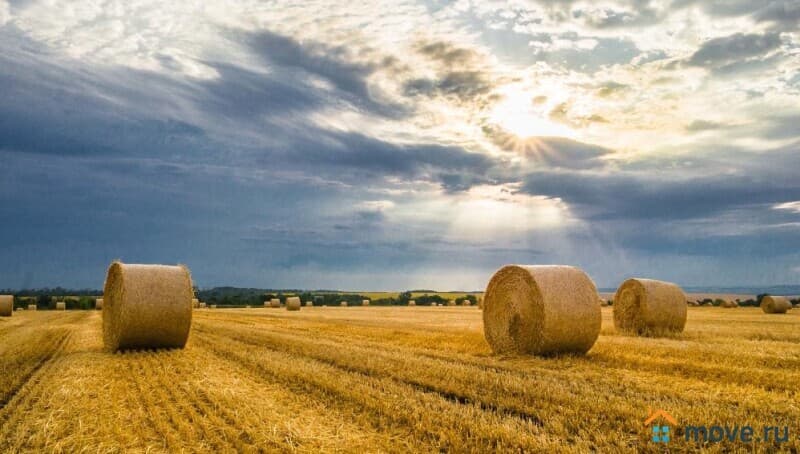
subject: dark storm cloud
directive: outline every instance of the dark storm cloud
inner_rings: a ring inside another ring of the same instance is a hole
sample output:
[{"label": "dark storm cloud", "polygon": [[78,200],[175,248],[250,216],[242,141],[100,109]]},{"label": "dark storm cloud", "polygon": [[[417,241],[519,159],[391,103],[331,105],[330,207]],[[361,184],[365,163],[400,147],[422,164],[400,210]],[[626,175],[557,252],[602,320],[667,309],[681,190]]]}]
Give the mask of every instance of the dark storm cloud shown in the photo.
[{"label": "dark storm cloud", "polygon": [[797,145],[780,152],[773,152],[773,165],[765,167],[757,160],[744,168],[752,171],[752,175],[681,176],[685,173],[678,170],[662,175],[637,171],[621,171],[609,173],[574,173],[565,171],[555,172],[544,171],[531,173],[526,176],[523,190],[527,193],[559,198],[573,206],[583,219],[602,220],[648,220],[677,221],[709,217],[742,209],[759,210],[769,209],[774,204],[800,199],[800,183],[788,170],[800,164],[796,155],[797,149]]},{"label": "dark storm cloud", "polygon": [[715,38],[704,42],[700,47],[687,61],[688,65],[712,68],[719,68],[751,58],[760,58],[779,47],[781,43],[780,37],[778,33],[752,34],[737,33],[725,37]]}]

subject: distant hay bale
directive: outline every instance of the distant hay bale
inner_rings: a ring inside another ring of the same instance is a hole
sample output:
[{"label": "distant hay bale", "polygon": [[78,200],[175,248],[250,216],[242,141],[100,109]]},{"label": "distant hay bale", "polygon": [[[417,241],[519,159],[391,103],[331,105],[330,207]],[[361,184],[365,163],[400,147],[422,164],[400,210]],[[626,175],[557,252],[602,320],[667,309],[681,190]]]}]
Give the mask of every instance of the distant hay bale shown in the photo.
[{"label": "distant hay bale", "polygon": [[608,301],[602,298],[599,298],[599,302],[601,307],[608,307],[609,305]]},{"label": "distant hay bale", "polygon": [[720,305],[721,308],[737,308],[739,307],[738,302],[730,300],[732,301],[724,300]]},{"label": "distant hay bale", "polygon": [[57,310],[61,311],[65,311],[66,309],[66,303],[64,302],[57,302],[55,308]]},{"label": "distant hay bale", "polygon": [[362,306],[369,306],[370,304],[370,300],[366,299],[365,299],[363,300],[362,301]]},{"label": "distant hay bale", "polygon": [[615,326],[618,330],[642,335],[660,335],[670,332],[682,332],[686,324],[687,312],[686,297],[681,288],[675,284],[656,280],[632,278],[622,283],[615,293],[613,309],[614,321]]},{"label": "distant hay bale", "polygon": [[348,306],[348,302],[346,301],[341,301],[340,304],[341,307],[345,307]]},{"label": "distant hay bale", "polygon": [[305,304],[306,307],[313,307],[313,305],[314,305],[312,300],[308,300],[310,301],[306,301]]},{"label": "distant hay bale", "polygon": [[192,317],[192,282],[189,270],[185,266],[145,265],[124,264],[120,262],[113,262],[108,270],[104,288],[104,299],[108,300],[103,311],[103,330],[105,347],[111,351],[144,348],[183,348],[188,338]]},{"label": "distant hay bale", "polygon": [[270,300],[270,302],[269,307],[274,308],[280,308],[281,305],[280,300],[281,299],[275,298],[274,298]]},{"label": "distant hay bale", "polygon": [[26,309],[23,307],[18,307],[17,306],[16,311],[23,311]]},{"label": "distant hay bale", "polygon": [[203,302],[200,302],[198,307],[202,309],[207,308],[207,304]]},{"label": "distant hay bale", "polygon": [[471,306],[472,304],[471,300],[467,299],[463,299],[465,300],[462,300],[462,306]]},{"label": "distant hay bale", "polygon": [[593,346],[599,336],[602,317],[595,284],[582,270],[569,266],[543,266],[507,265],[495,272],[488,284],[484,296],[483,320],[485,338],[496,354],[524,354],[547,355],[562,353],[585,353]]},{"label": "distant hay bale", "polygon": [[447,306],[455,306],[457,305],[455,300],[448,300],[447,302]]},{"label": "distant hay bale", "polygon": [[27,306],[27,310],[30,311],[36,311],[37,309],[37,305],[33,304],[31,304]]},{"label": "distant hay bale", "polygon": [[192,298],[192,307],[195,308],[199,308],[199,304],[200,304],[199,300],[196,298]]},{"label": "distant hay bale", "polygon": [[95,301],[95,309],[100,310],[102,310],[103,306],[103,298],[97,298]]},{"label": "distant hay bale", "polygon": [[12,316],[13,312],[13,307],[14,299],[13,295],[0,295],[0,315],[5,317]]},{"label": "distant hay bale", "polygon": [[286,300],[286,309],[289,311],[299,311],[301,308],[301,302],[300,298],[295,296],[296,297],[287,297]]},{"label": "distant hay bale", "polygon": [[793,307],[787,298],[782,296],[776,296],[766,295],[762,300],[761,304],[761,308],[764,313],[771,314],[781,314],[785,313]]},{"label": "distant hay bale", "polygon": [[215,304],[213,304],[209,306],[211,310],[212,309],[217,309],[217,305]]},{"label": "distant hay bale", "polygon": [[416,306],[416,304],[415,300],[409,300],[408,302],[408,306]]},{"label": "distant hay bale", "polygon": [[698,307],[701,305],[698,302],[694,301],[687,301],[687,305],[689,306]]}]

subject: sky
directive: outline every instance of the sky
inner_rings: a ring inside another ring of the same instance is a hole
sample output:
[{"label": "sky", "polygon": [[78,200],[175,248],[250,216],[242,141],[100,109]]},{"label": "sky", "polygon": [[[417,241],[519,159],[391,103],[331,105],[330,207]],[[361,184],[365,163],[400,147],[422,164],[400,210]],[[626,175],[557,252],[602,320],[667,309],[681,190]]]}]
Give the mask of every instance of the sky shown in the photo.
[{"label": "sky", "polygon": [[102,287],[108,263],[185,263],[198,286],[372,290],[480,290],[502,264],[567,264],[582,267],[600,287],[614,287],[627,277],[648,277],[696,287],[800,283],[800,1],[691,0],[527,1],[352,1],[348,2],[294,1],[0,0],[0,243],[0,288]]}]

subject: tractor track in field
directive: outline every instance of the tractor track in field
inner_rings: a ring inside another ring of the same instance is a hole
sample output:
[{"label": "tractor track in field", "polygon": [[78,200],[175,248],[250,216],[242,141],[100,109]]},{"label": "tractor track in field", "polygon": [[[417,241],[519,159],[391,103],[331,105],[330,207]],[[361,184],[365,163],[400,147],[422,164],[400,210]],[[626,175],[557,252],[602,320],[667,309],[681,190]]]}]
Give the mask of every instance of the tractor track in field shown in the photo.
[{"label": "tractor track in field", "polygon": [[[428,442],[435,440],[443,443],[437,430],[420,430],[414,420],[410,420],[407,415],[394,414],[384,415],[380,407],[373,408],[332,387],[326,387],[304,379],[296,380],[279,371],[270,368],[269,365],[255,364],[248,358],[243,356],[234,349],[226,349],[217,345],[211,340],[203,339],[209,350],[222,359],[229,361],[235,358],[237,364],[244,366],[258,376],[281,381],[296,392],[313,393],[323,399],[337,405],[341,405],[343,400],[348,401],[362,412],[367,411],[375,416],[382,417],[394,426],[406,430],[412,430]],[[406,382],[389,376],[377,376],[361,370],[347,367],[334,362],[318,359],[312,356],[303,355],[306,361],[322,364],[340,373],[352,375],[365,382],[373,381],[377,384],[391,388],[407,386],[410,391],[416,391],[423,399],[428,398],[439,399],[443,402],[460,407],[478,409],[500,418],[509,418],[516,421],[528,430],[535,426],[541,426],[535,418],[528,418],[523,414],[506,411],[488,404],[474,401],[468,397]],[[286,351],[260,343],[250,343],[219,334],[205,333],[203,335],[225,339],[231,342],[264,349],[278,355],[290,355]],[[496,439],[492,436],[483,441],[490,445],[503,445],[507,440]],[[378,386],[378,393],[383,394],[387,392]],[[453,408],[452,412],[463,412]],[[475,436],[469,434],[464,436]]]},{"label": "tractor track in field", "polygon": [[[42,391],[43,387],[39,386],[42,379],[54,365],[55,361],[64,351],[72,335],[71,331],[67,331],[52,340],[52,348],[26,372],[3,398],[0,408],[0,440],[9,440],[9,432],[14,428],[19,419],[24,417],[27,409],[33,406],[38,400],[38,396]],[[0,441],[0,447],[4,444]]]}]

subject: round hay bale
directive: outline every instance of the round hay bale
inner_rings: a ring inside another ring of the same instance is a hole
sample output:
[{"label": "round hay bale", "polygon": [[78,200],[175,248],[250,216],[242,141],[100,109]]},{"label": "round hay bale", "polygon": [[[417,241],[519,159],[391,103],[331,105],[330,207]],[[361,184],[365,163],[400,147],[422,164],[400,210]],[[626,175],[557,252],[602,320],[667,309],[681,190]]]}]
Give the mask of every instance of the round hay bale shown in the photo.
[{"label": "round hay bale", "polygon": [[416,306],[416,304],[415,300],[409,300],[408,302],[408,306]]},{"label": "round hay bale", "polygon": [[57,302],[56,305],[55,309],[61,311],[65,311],[66,309],[66,303],[64,302]]},{"label": "round hay bale", "polygon": [[609,305],[608,301],[602,298],[599,299],[600,305],[602,307],[608,307]]},{"label": "round hay bale", "polygon": [[270,307],[273,308],[280,308],[281,306],[280,299],[276,298],[274,298],[270,300]]},{"label": "round hay bale", "polygon": [[207,304],[204,302],[200,302],[198,307],[202,309],[207,308]]},{"label": "round hay bale", "polygon": [[484,296],[483,322],[485,336],[493,351],[499,354],[524,354],[547,355],[562,353],[585,353],[593,346],[600,333],[601,313],[597,291],[594,283],[582,270],[569,266],[543,266],[507,265],[495,272],[488,284]]},{"label": "round hay bale", "polygon": [[104,290],[104,298],[109,300],[103,311],[103,323],[104,343],[107,349],[114,351],[118,350],[144,348],[183,348],[188,338],[192,317],[192,282],[189,270],[184,266],[148,265],[136,265],[113,262],[108,270]]},{"label": "round hay bale", "polygon": [[728,300],[724,301],[720,304],[721,309],[722,308],[735,308],[739,307],[738,303],[735,301],[726,301]]},{"label": "round hay bale", "polygon": [[16,311],[23,311],[26,309],[23,307],[18,307],[17,306]]},{"label": "round hay bale", "polygon": [[800,308],[800,303],[795,303],[793,306],[793,308]]},{"label": "round hay bale", "polygon": [[199,304],[200,304],[199,300],[196,298],[192,298],[192,308],[199,308]]},{"label": "round hay bale", "polygon": [[103,298],[97,298],[95,301],[95,309],[98,310],[102,310],[103,306]]},{"label": "round hay bale", "polygon": [[455,306],[457,305],[455,300],[448,300],[447,302],[447,306]]},{"label": "round hay bale", "polygon": [[209,306],[211,310],[212,309],[216,309],[217,307],[217,305],[215,304],[213,304]]},{"label": "round hay bale", "polygon": [[462,306],[471,306],[472,304],[471,300],[467,299],[463,299],[465,300],[462,300]]},{"label": "round hay bale", "polygon": [[12,316],[13,312],[13,307],[14,299],[13,295],[0,295],[0,316],[6,316],[4,317]]},{"label": "round hay bale", "polygon": [[313,301],[309,300],[310,301],[306,301],[305,304],[306,307],[313,307]]},{"label": "round hay bale", "polygon": [[686,324],[687,312],[686,297],[680,287],[672,283],[648,279],[631,278],[623,282],[617,290],[614,297],[613,313],[615,326],[618,330],[643,335],[659,335],[669,332],[682,332]]},{"label": "round hay bale", "polygon": [[28,305],[27,310],[32,311],[36,311],[37,309],[37,305],[33,304],[29,304],[31,305]]},{"label": "round hay bale", "polygon": [[769,314],[781,314],[785,313],[793,307],[787,298],[782,296],[774,296],[768,295],[763,298],[760,306],[763,312]]},{"label": "round hay bale", "polygon": [[362,299],[362,306],[368,306],[370,305],[370,301],[368,299],[364,299],[363,301]]},{"label": "round hay bale", "polygon": [[289,311],[299,311],[301,308],[301,302],[300,298],[295,296],[296,297],[287,297],[286,300],[286,309]]},{"label": "round hay bale", "polygon": [[347,301],[341,301],[340,304],[341,307],[345,307],[349,305],[348,304]]}]

